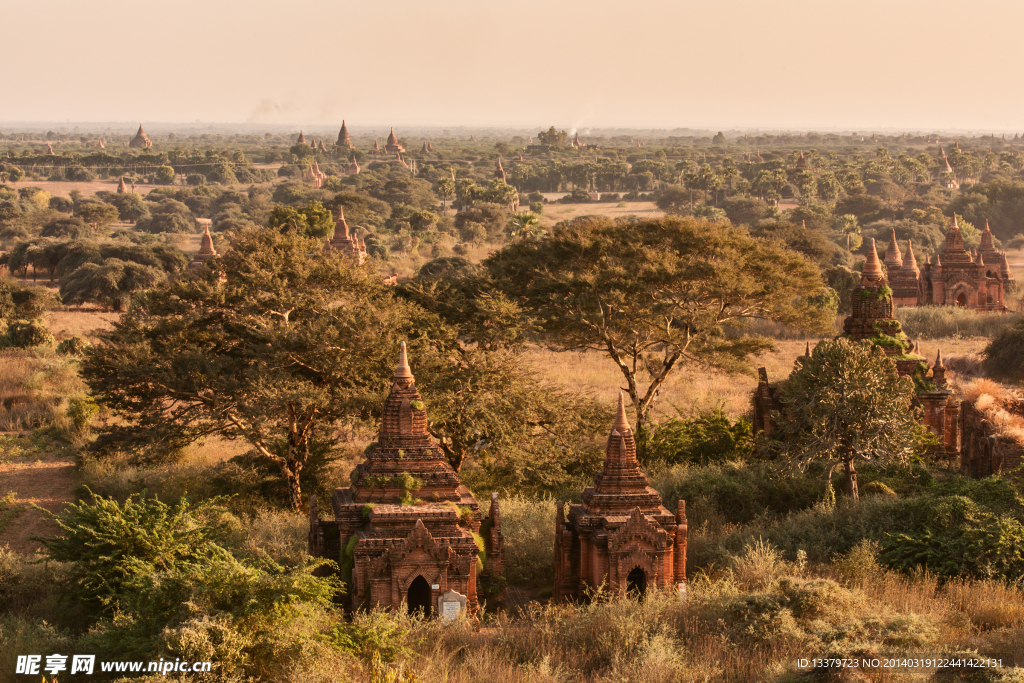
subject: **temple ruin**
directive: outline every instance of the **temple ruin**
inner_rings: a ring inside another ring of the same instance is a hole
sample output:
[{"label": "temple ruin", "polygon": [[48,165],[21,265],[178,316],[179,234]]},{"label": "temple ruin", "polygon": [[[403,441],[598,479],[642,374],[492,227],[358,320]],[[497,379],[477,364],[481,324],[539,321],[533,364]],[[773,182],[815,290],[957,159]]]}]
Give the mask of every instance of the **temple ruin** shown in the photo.
[{"label": "temple ruin", "polygon": [[128,145],[131,148],[152,148],[152,142],[148,136],[144,131],[141,123],[135,136],[131,140]]},{"label": "temple ruin", "polygon": [[354,148],[345,122],[344,119],[341,127],[336,144],[336,146],[348,149]]},{"label": "temple ruin", "polygon": [[213,244],[212,237],[209,231],[209,226],[207,225],[201,238],[200,250],[194,255],[189,263],[189,268],[194,269],[201,267],[205,263],[213,259],[218,256]]},{"label": "temple ruin", "polygon": [[[872,238],[860,283],[852,292],[852,312],[843,322],[843,336],[855,341],[869,341],[891,358],[899,376],[915,378],[916,394],[912,405],[922,410],[922,421],[936,437],[939,444],[937,449],[947,454],[955,454],[960,450],[959,405],[946,385],[945,370],[940,353],[931,367],[917,352],[917,345],[907,337],[894,315],[895,307],[893,290],[889,287]],[[773,413],[785,410],[778,397],[778,386],[770,383],[766,368],[758,368],[759,383],[752,397],[753,433],[763,432],[769,435],[773,432]],[[892,244],[885,257],[889,263],[906,262],[896,247]],[[805,355],[811,355],[811,350],[808,344]]]},{"label": "temple ruin", "polygon": [[394,132],[393,127],[392,127],[384,148],[386,153],[391,154],[399,154],[405,151],[404,147],[400,144],[398,139]]},{"label": "temple ruin", "polygon": [[925,263],[923,270],[918,267],[910,241],[902,258],[894,230],[890,230],[890,243],[886,253],[885,262],[895,304],[904,306],[949,305],[981,311],[1008,311],[1003,299],[1008,285],[1014,281],[1005,252],[996,250],[988,220],[982,233],[979,249],[972,253],[966,249],[957,220],[954,215],[941,252],[935,255],[932,263]]},{"label": "temple ruin", "polygon": [[339,213],[334,232],[331,238],[325,242],[325,251],[337,251],[356,260],[360,265],[367,259],[367,253],[365,243],[351,233],[344,215],[343,207],[339,206]]},{"label": "temple ruin", "polygon": [[378,439],[366,450],[366,460],[351,473],[351,487],[336,489],[331,499],[334,521],[320,520],[316,497],[310,496],[309,554],[339,560],[350,609],[397,608],[404,604],[427,615],[437,613],[441,597],[452,590],[465,597],[466,610],[471,616],[478,610],[483,587],[497,590],[502,569],[503,538],[497,493],[491,496],[489,515],[485,520],[478,505],[428,431],[426,407],[416,387],[403,342],[389,395],[384,402]]},{"label": "temple ruin", "polygon": [[569,505],[569,515],[565,515],[563,501],[556,501],[555,557],[555,585],[552,598],[557,601],[585,598],[588,591],[603,586],[613,595],[642,594],[652,588],[677,590],[681,596],[685,594],[687,526],[684,501],[679,501],[675,515],[666,509],[660,496],[649,484],[637,461],[635,437],[627,420],[623,399],[620,393],[616,418],[607,441],[604,469],[595,476],[595,485],[584,490],[581,505]]}]

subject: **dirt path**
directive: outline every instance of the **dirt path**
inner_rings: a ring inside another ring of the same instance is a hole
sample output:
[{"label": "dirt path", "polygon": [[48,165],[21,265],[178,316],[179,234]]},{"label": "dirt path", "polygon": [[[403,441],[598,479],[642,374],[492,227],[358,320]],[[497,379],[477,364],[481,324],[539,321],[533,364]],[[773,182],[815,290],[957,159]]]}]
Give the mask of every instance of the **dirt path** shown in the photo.
[{"label": "dirt path", "polygon": [[14,551],[30,553],[42,546],[31,537],[51,535],[57,528],[46,514],[33,508],[32,503],[51,512],[60,512],[75,496],[76,479],[74,473],[74,462],[37,450],[28,444],[28,437],[18,438],[11,434],[0,435],[0,546],[9,545]]}]

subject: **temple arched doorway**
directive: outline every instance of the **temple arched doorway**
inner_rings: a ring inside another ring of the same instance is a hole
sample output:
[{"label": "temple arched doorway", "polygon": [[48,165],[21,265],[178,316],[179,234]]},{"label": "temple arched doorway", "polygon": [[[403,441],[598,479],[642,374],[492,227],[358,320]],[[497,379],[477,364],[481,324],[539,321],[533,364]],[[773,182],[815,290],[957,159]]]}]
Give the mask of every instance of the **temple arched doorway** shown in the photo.
[{"label": "temple arched doorway", "polygon": [[431,616],[432,593],[430,584],[421,576],[417,576],[415,580],[411,583],[408,590],[407,599],[408,611],[411,613],[417,611],[421,612],[424,616]]},{"label": "temple arched doorway", "polygon": [[638,599],[643,596],[646,591],[647,585],[646,575],[643,569],[636,567],[627,575],[627,595],[634,599]]},{"label": "temple arched doorway", "polygon": [[956,300],[956,304],[958,307],[965,308],[967,307],[967,297],[966,293],[962,292],[957,295]]}]

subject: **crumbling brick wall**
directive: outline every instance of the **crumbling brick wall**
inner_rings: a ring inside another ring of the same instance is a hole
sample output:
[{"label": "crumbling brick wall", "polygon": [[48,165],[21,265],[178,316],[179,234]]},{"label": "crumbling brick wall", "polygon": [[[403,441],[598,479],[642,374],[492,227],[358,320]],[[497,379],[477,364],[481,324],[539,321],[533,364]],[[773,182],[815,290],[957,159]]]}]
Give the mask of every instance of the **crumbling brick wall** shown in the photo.
[{"label": "crumbling brick wall", "polygon": [[[1024,457],[1024,445],[1012,438],[998,434],[986,415],[977,409],[974,403],[965,401],[960,406],[961,470],[965,475],[978,478],[998,474],[1006,474],[1018,469]],[[1003,405],[1008,412],[1018,414],[1024,413],[1024,404]]]}]

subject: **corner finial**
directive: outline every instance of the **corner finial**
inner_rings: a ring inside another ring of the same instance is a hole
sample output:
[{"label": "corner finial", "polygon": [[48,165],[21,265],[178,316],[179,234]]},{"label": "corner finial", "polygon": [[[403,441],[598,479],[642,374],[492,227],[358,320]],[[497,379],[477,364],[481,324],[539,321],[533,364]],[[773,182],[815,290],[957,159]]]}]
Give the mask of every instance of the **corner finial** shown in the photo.
[{"label": "corner finial", "polygon": [[944,367],[941,356],[941,349],[938,349],[937,355],[934,367],[940,368]]},{"label": "corner finial", "polygon": [[617,413],[615,421],[613,425],[613,430],[621,434],[622,434],[631,429],[626,416],[623,393],[620,390],[618,400]]},{"label": "corner finial", "polygon": [[805,353],[805,357],[811,357],[811,351],[809,343],[807,340],[806,344]]},{"label": "corner finial", "polygon": [[398,365],[395,371],[394,378],[397,379],[412,379],[414,378],[409,365],[407,355],[406,344],[403,340],[400,347],[400,356]]}]

